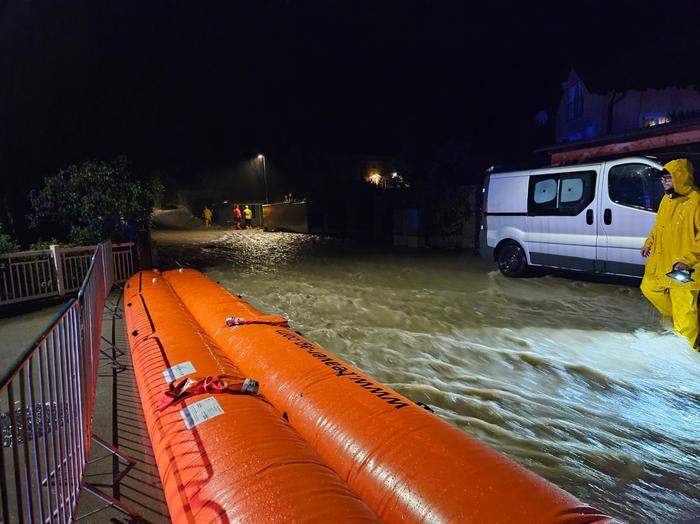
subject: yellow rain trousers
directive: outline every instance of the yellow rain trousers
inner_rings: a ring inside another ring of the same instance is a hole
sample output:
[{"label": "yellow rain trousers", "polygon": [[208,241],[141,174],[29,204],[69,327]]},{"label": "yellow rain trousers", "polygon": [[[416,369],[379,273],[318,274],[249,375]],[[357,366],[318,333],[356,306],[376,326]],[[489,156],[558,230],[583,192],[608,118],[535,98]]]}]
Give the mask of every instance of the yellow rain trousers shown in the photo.
[{"label": "yellow rain trousers", "polygon": [[681,262],[692,268],[696,268],[700,259],[700,191],[694,184],[692,164],[686,159],[677,159],[666,164],[664,168],[671,173],[675,194],[672,199],[667,195],[662,199],[654,228],[644,245],[651,248],[651,253],[646,264],[644,277],[641,286],[641,291],[663,316],[672,317],[675,331],[687,338],[696,350],[699,346],[698,294],[700,290],[700,271],[693,273],[694,282],[683,284],[669,278],[665,274],[671,271],[675,263]]}]

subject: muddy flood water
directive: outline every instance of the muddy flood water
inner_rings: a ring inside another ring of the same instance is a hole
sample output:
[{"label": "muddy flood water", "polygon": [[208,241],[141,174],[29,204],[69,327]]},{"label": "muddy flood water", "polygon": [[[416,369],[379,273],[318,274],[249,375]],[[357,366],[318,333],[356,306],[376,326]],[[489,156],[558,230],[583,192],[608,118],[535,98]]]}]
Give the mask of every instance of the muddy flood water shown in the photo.
[{"label": "muddy flood water", "polygon": [[295,330],[413,400],[428,403],[439,416],[586,501],[626,522],[691,522],[700,516],[700,354],[688,349],[685,342],[664,329],[636,287],[618,283],[602,283],[551,276],[514,280],[501,276],[491,264],[471,254],[369,247],[354,242],[304,235],[247,231],[194,231],[156,234],[162,265],[173,267],[176,263],[200,269],[265,312],[286,314]]}]

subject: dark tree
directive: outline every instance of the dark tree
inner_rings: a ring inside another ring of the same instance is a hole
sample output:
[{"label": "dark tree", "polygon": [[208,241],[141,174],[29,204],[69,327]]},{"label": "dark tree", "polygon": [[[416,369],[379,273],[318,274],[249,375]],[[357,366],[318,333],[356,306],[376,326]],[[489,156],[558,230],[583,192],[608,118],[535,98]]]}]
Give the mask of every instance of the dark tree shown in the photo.
[{"label": "dark tree", "polygon": [[143,229],[147,226],[154,201],[161,188],[158,180],[145,183],[134,176],[125,157],[119,157],[109,162],[99,161],[89,161],[68,166],[57,174],[44,180],[43,188],[30,194],[33,211],[31,218],[32,226],[43,234],[77,244],[93,244],[108,238],[118,241],[133,237],[136,230]]}]

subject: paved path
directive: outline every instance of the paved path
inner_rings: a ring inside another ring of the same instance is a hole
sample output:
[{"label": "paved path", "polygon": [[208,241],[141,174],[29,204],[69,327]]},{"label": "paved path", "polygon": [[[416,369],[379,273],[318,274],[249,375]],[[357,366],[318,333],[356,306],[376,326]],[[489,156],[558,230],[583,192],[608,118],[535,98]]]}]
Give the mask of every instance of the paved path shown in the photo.
[{"label": "paved path", "polygon": [[50,306],[24,314],[0,319],[0,371],[7,370],[25,349],[38,338],[64,304],[55,304]]},{"label": "paved path", "polygon": [[[116,371],[107,359],[102,360],[97,387],[94,426],[94,433],[117,446],[136,461],[136,465],[127,475],[116,489],[112,488],[113,459],[103,448],[93,443],[90,460],[98,460],[89,467],[86,481],[95,484],[102,484],[105,492],[118,498],[138,511],[147,522],[169,522],[168,512],[149,437],[147,431],[143,412],[135,381],[123,318],[122,301],[120,299],[117,315],[113,315],[106,307],[102,334],[125,353],[117,358],[124,368]],[[114,509],[105,509],[80,521],[97,523],[112,522],[132,522],[129,518]],[[105,504],[83,490],[78,509],[78,516],[86,515]],[[108,299],[114,305],[120,297],[121,290],[114,290]]]}]

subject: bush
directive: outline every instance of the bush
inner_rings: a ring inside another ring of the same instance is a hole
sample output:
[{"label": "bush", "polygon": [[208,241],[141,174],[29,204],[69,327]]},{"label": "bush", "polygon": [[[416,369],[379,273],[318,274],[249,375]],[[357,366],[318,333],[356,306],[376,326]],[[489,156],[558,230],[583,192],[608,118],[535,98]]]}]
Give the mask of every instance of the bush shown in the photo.
[{"label": "bush", "polygon": [[67,240],[76,245],[94,244],[108,238],[118,242],[133,238],[133,230],[146,228],[152,210],[155,195],[162,191],[157,182],[146,184],[135,178],[125,157],[119,157],[110,162],[89,161],[67,167],[54,176],[46,178],[41,189],[30,194],[33,213],[30,217],[32,226],[54,237]]},{"label": "bush", "polygon": [[0,254],[2,254],[16,251],[20,251],[20,246],[14,241],[10,235],[4,232],[1,223],[0,225]]},{"label": "bush", "polygon": [[43,250],[50,249],[51,245],[58,245],[61,247],[72,247],[75,245],[71,243],[60,242],[54,238],[54,239],[47,241],[40,240],[31,244],[28,249],[31,250]]}]

